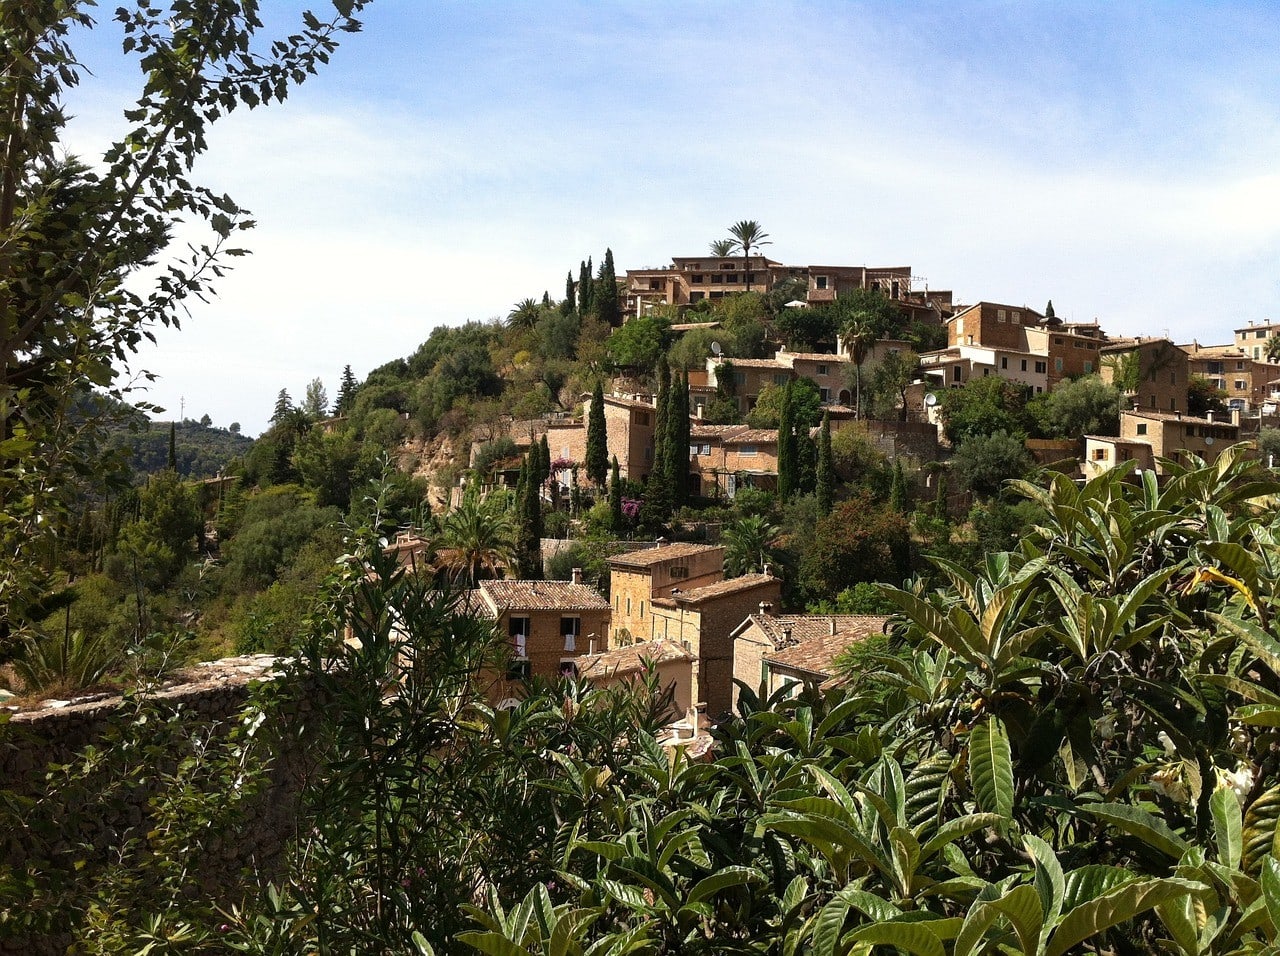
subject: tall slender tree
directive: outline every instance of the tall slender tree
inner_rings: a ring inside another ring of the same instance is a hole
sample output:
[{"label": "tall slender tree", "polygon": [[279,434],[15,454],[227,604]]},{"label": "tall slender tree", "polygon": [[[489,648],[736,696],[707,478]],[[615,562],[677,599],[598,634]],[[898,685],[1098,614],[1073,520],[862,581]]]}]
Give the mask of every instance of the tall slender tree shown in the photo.
[{"label": "tall slender tree", "polygon": [[819,435],[816,477],[816,495],[820,514],[825,517],[831,513],[834,501],[834,490],[835,480],[832,457],[830,419],[830,412],[824,412]]},{"label": "tall slender tree", "polygon": [[729,229],[730,235],[742,252],[744,260],[744,270],[743,275],[744,289],[750,289],[750,255],[752,249],[763,245],[770,244],[768,236],[757,221],[751,220],[742,220],[732,225]]},{"label": "tall slender tree", "polygon": [[687,372],[678,371],[672,381],[668,431],[669,435],[668,470],[671,482],[674,506],[679,507],[687,503],[689,492],[689,455],[691,429]]},{"label": "tall slender tree", "polygon": [[335,414],[344,414],[350,411],[353,405],[358,384],[352,371],[351,365],[347,364],[344,369],[341,377],[339,391],[334,410]]},{"label": "tall slender tree", "polygon": [[577,293],[578,297],[578,311],[583,317],[593,313],[593,280],[591,258],[581,263]]},{"label": "tall slender tree", "polygon": [[608,471],[607,426],[604,410],[604,399],[602,382],[598,380],[593,390],[588,416],[586,442],[586,459],[585,464],[588,477],[598,489],[603,489]]},{"label": "tall slender tree", "polygon": [[615,535],[621,534],[623,527],[622,492],[619,463],[616,455],[612,457],[609,488],[610,524],[611,529]]},{"label": "tall slender tree", "polygon": [[593,290],[593,306],[598,318],[612,326],[617,325],[621,318],[614,260],[611,249],[607,248],[604,260],[600,267],[598,277]]},{"label": "tall slender tree", "polygon": [[176,423],[171,420],[168,441],[168,451],[167,466],[169,470],[176,471],[177,466],[176,445]]},{"label": "tall slender tree", "polygon": [[646,523],[661,524],[669,519],[673,503],[670,476],[670,458],[669,423],[671,415],[671,392],[669,367],[664,353],[659,359],[657,374],[658,386],[653,443],[654,452],[646,487],[644,503]]},{"label": "tall slender tree", "polygon": [[798,482],[798,466],[794,427],[795,423],[791,380],[788,380],[783,389],[777,436],[777,492],[780,503],[786,503],[796,493]]},{"label": "tall slender tree", "polygon": [[576,299],[574,281],[571,269],[567,274],[565,292],[565,297],[561,304],[561,313],[567,316],[576,310]]},{"label": "tall slender tree", "polygon": [[289,419],[294,409],[293,403],[291,397],[286,389],[282,388],[279,392],[276,401],[273,413],[270,420],[272,424],[281,424]]},{"label": "tall slender tree", "polygon": [[890,507],[895,511],[904,515],[909,509],[909,500],[907,484],[901,458],[896,458],[893,471],[890,492]]}]

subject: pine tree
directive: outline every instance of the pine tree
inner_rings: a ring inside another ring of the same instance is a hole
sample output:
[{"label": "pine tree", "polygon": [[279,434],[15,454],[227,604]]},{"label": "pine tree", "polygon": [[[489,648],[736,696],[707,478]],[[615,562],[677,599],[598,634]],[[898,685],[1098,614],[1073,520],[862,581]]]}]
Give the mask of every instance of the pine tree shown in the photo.
[{"label": "pine tree", "polygon": [[789,379],[783,388],[779,417],[777,444],[777,467],[778,471],[777,492],[779,502],[785,504],[797,490],[798,474],[796,447],[794,432],[794,414],[792,400],[792,385]]},{"label": "pine tree", "polygon": [[544,290],[541,302],[542,307],[546,308],[551,306],[551,302],[548,290]]},{"label": "pine tree", "polygon": [[820,514],[825,517],[831,513],[834,501],[834,475],[831,444],[830,417],[828,412],[824,412],[819,438],[816,477],[816,494]]},{"label": "pine tree", "polygon": [[601,320],[612,326],[620,323],[620,312],[616,276],[612,251],[607,248],[604,261],[600,267],[598,277],[593,290],[593,309]]},{"label": "pine tree", "polygon": [[603,384],[598,380],[593,391],[587,423],[585,462],[587,477],[600,489],[604,488],[609,465],[607,442],[607,425],[604,410]]},{"label": "pine tree", "polygon": [[1055,318],[1055,311],[1051,298],[1047,303],[1044,314],[1046,319]]},{"label": "pine tree", "polygon": [[270,419],[271,424],[279,424],[285,421],[290,415],[294,409],[291,397],[286,389],[282,388],[278,394],[273,413]]},{"label": "pine tree", "polygon": [[176,444],[176,423],[171,421],[169,433],[167,466],[169,470],[176,471],[177,467]]},{"label": "pine tree", "polygon": [[341,378],[338,396],[335,404],[334,413],[338,415],[344,414],[350,411],[355,399],[355,394],[358,384],[352,372],[351,367],[348,363],[344,368]]},{"label": "pine tree", "polygon": [[612,459],[609,489],[610,523],[611,529],[615,535],[621,535],[623,528],[622,491],[618,459],[615,454]]},{"label": "pine tree", "polygon": [[567,274],[565,293],[565,297],[561,304],[560,308],[561,314],[568,315],[575,311],[576,307],[576,301],[574,281],[571,269]]}]

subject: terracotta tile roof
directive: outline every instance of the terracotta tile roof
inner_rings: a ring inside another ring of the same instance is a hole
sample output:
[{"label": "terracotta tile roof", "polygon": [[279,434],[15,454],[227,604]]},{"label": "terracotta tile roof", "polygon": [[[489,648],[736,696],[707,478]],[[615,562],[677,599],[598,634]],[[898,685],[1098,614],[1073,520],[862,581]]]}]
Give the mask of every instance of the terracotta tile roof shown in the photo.
[{"label": "terracotta tile roof", "polygon": [[721,327],[719,320],[699,323],[678,323],[670,325],[670,330],[674,332],[684,332],[702,328],[713,329],[717,329]]},{"label": "terracotta tile roof", "polygon": [[753,573],[688,590],[679,590],[669,597],[654,598],[652,604],[675,608],[678,604],[700,604],[770,585],[780,583],[780,579],[766,574]]},{"label": "terracotta tile roof", "polygon": [[850,632],[829,636],[819,637],[794,644],[786,648],[765,656],[765,661],[772,665],[804,671],[819,677],[826,678],[834,675],[834,660],[849,646],[865,638],[866,634],[855,634]]},{"label": "terracotta tile roof", "polygon": [[557,581],[513,580],[481,581],[478,587],[490,604],[500,612],[504,610],[608,610],[610,606],[608,601],[589,585]]},{"label": "terracotta tile roof", "polygon": [[627,397],[611,395],[604,395],[605,403],[630,408],[639,408],[652,411],[655,410],[656,406],[645,401]]},{"label": "terracotta tile roof", "polygon": [[610,677],[617,674],[640,673],[645,667],[647,662],[658,664],[679,660],[693,661],[694,655],[676,641],[659,639],[651,641],[627,645],[596,654],[579,656],[576,660],[581,675],[587,678]]},{"label": "terracotta tile roof", "polygon": [[1082,436],[1087,440],[1092,440],[1119,446],[1151,447],[1151,443],[1147,441],[1136,439],[1128,439],[1111,436],[1089,435]]},{"label": "terracotta tile roof", "polygon": [[725,444],[735,445],[740,444],[762,444],[777,443],[777,431],[773,429],[748,429],[725,437]]},{"label": "terracotta tile roof", "polygon": [[1231,344],[1225,345],[1200,345],[1195,342],[1176,346],[1187,352],[1190,358],[1227,359],[1243,359],[1248,357],[1244,347]]},{"label": "terracotta tile roof", "polygon": [[854,634],[859,638],[878,633],[882,633],[890,618],[882,615],[788,615],[754,614],[747,620],[755,625],[778,649],[832,635],[833,631],[837,634]]},{"label": "terracotta tile roof", "polygon": [[1229,420],[1212,420],[1205,418],[1194,417],[1187,414],[1169,413],[1135,409],[1122,411],[1122,417],[1126,415],[1155,421],[1170,422],[1178,422],[1196,425],[1235,427]]},{"label": "terracotta tile roof", "polygon": [[785,353],[785,357],[793,361],[805,361],[823,363],[829,363],[850,364],[852,360],[847,357],[832,353]]},{"label": "terracotta tile roof", "polygon": [[1149,337],[1121,337],[1109,339],[1106,343],[1102,345],[1099,351],[1109,351],[1113,352],[1126,351],[1138,347],[1159,342],[1168,342],[1169,340],[1162,337]]},{"label": "terracotta tile roof", "polygon": [[726,358],[722,364],[728,364],[735,368],[750,368],[773,369],[781,371],[791,371],[789,365],[776,359],[752,359]]},{"label": "terracotta tile roof", "polygon": [[723,552],[723,548],[717,546],[678,542],[658,547],[645,549],[614,556],[609,559],[609,566],[641,569],[648,568],[663,561],[714,551]]},{"label": "terracotta tile roof", "polygon": [[691,439],[702,438],[711,438],[722,437],[748,430],[749,426],[740,424],[734,425],[718,425],[696,424],[691,426],[690,434]]}]

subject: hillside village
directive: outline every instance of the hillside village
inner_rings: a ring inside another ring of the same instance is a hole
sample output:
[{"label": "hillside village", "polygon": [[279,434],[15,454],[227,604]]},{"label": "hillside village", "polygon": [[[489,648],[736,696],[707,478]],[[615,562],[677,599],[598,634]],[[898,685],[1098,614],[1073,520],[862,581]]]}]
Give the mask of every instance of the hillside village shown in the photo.
[{"label": "hillside village", "polygon": [[[803,351],[765,339],[766,357],[728,358],[715,343],[703,363],[672,380],[688,390],[688,500],[729,503],[746,490],[778,494],[780,430],[746,423],[766,393],[800,381],[812,383],[829,430],[859,429],[892,461],[908,460],[917,498],[932,495],[951,447],[945,420],[945,395],[979,379],[1000,379],[1032,398],[1093,375],[1120,392],[1114,432],[1025,441],[1028,453],[1041,465],[1081,481],[1120,465],[1161,478],[1178,462],[1213,461],[1224,449],[1280,421],[1280,323],[1246,322],[1225,345],[1178,344],[1164,338],[1112,336],[1098,322],[1070,323],[1023,305],[985,301],[956,305],[950,292],[916,288],[911,267],[789,266],[762,256],[675,257],[669,267],[628,270],[618,282],[619,330],[657,314],[668,317],[671,339],[720,329],[715,312],[699,311],[717,300],[786,290],[788,312],[831,306],[846,296],[876,295],[898,318],[896,328],[932,329],[945,346],[916,352],[907,339],[859,335],[856,320]],[[675,741],[731,713],[743,686],[773,692],[787,686],[829,687],[841,679],[837,663],[850,646],[888,629],[887,615],[784,611],[783,581],[767,563],[727,576],[724,546],[659,540],[609,555],[606,593],[592,589],[577,566],[567,582],[512,578],[515,566],[478,585],[476,607],[510,639],[512,660],[508,671],[491,675],[490,698],[515,703],[521,680],[579,675],[602,685],[636,677],[650,665],[674,691],[680,717],[672,729]],[[575,511],[589,448],[594,396],[583,393],[581,405],[529,419],[506,418],[472,434],[469,460],[450,496],[450,507],[461,508],[469,491],[516,490],[525,479],[521,463],[544,447],[552,460],[549,479],[539,487],[542,509]],[[657,393],[633,386],[656,381],[624,367],[600,396],[607,453],[622,481],[646,488],[655,469],[663,415]],[[905,355],[911,361],[896,404],[874,419],[858,405],[857,386]],[[396,554],[414,566],[430,560],[431,542],[409,535],[397,542]],[[972,497],[943,492],[943,511],[962,509]],[[707,410],[726,406],[739,423],[712,423]],[[488,454],[498,441],[506,443],[506,462]],[[558,544],[543,540],[543,570]]]}]

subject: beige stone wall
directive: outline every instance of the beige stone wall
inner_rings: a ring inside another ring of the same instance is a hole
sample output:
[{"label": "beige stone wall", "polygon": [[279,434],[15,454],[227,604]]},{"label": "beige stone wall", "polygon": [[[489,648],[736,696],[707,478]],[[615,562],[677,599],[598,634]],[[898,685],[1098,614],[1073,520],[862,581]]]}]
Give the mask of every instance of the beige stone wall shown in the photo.
[{"label": "beige stone wall", "polygon": [[[764,667],[764,657],[773,650],[773,644],[760,630],[757,625],[753,624],[736,637],[733,646],[733,679],[741,681],[753,690],[757,690],[765,674]],[[732,701],[735,708],[739,697],[739,690],[735,683],[732,689]]]},{"label": "beige stone wall", "polygon": [[[657,562],[642,570],[612,567],[610,584],[612,614],[610,636],[611,646],[646,641],[661,635],[653,632],[653,597],[669,597],[671,588],[676,587],[686,591],[723,580],[724,549],[715,549]],[[625,629],[629,637],[622,635]]]}]

